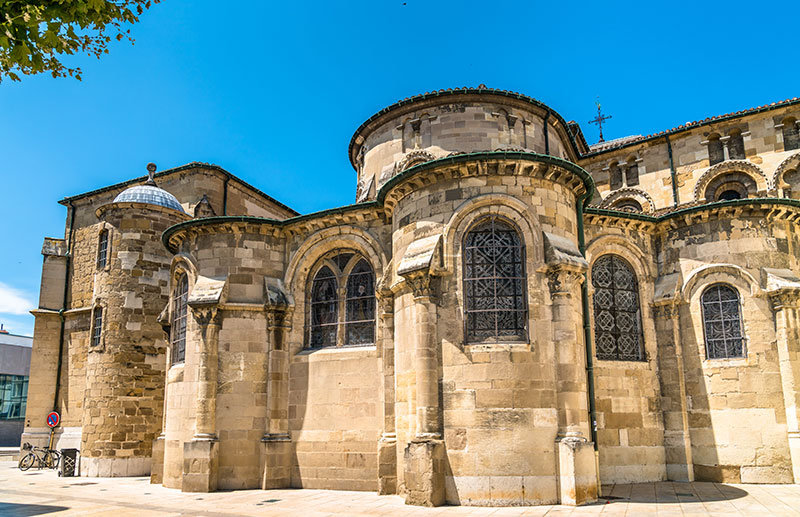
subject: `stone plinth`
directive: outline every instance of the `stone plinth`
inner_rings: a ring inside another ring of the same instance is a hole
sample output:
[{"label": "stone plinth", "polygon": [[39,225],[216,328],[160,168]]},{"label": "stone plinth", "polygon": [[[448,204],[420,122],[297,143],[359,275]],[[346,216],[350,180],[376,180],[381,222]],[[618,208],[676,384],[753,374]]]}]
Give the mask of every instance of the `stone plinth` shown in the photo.
[{"label": "stone plinth", "polygon": [[288,435],[285,434],[281,435],[267,435],[262,440],[261,456],[260,460],[261,480],[261,489],[271,489],[286,488],[290,486],[291,480],[291,468],[292,464],[291,455],[291,442]]},{"label": "stone plinth", "polygon": [[418,439],[409,443],[404,452],[406,495],[406,504],[412,505],[433,507],[442,505],[445,501],[445,478],[444,474],[445,450],[443,441],[432,439]]},{"label": "stone plinth", "polygon": [[204,493],[216,491],[218,484],[218,471],[219,463],[218,458],[219,450],[217,438],[203,438],[184,443],[183,450],[183,467],[182,492],[200,492]]},{"label": "stone plinth", "polygon": [[153,441],[152,445],[151,468],[150,482],[153,484],[159,484],[163,483],[164,463],[165,439],[163,435]]},{"label": "stone plinth", "polygon": [[558,454],[559,498],[560,504],[575,506],[596,502],[598,495],[598,487],[593,444],[582,437],[564,437],[557,441]]}]

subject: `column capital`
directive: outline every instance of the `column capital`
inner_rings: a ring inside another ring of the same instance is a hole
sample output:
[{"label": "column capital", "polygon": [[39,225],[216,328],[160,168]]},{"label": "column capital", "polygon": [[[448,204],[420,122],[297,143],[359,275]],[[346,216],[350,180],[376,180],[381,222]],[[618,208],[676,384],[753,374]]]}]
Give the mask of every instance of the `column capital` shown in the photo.
[{"label": "column capital", "polygon": [[266,307],[267,330],[283,329],[290,330],[292,326],[291,323],[291,318],[292,310],[283,307],[279,308],[271,307]]},{"label": "column capital", "polygon": [[651,304],[651,307],[654,317],[661,317],[669,319],[676,317],[679,313],[679,305],[674,301],[669,301],[665,303],[655,303]]},{"label": "column capital", "polygon": [[435,277],[429,271],[425,270],[426,271],[415,271],[404,276],[407,284],[411,290],[415,299],[429,298],[431,299],[435,297]]},{"label": "column capital", "polygon": [[196,305],[194,306],[190,305],[192,314],[196,322],[204,329],[210,325],[213,326],[220,326],[222,319],[222,313],[218,305]]},{"label": "column capital", "polygon": [[552,297],[559,296],[570,296],[575,288],[581,285],[585,280],[584,270],[581,268],[560,265],[549,268],[546,272],[547,281],[549,290]]},{"label": "column capital", "polygon": [[800,308],[800,288],[794,287],[789,288],[779,289],[767,293],[771,301],[773,310],[777,311],[787,307]]}]

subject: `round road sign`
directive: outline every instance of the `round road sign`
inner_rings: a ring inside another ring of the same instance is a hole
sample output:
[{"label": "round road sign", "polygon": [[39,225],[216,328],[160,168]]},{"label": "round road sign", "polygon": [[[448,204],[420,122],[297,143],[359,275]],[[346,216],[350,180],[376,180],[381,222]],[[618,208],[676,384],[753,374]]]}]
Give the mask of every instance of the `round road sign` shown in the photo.
[{"label": "round road sign", "polygon": [[59,424],[60,420],[60,414],[54,411],[48,414],[46,420],[47,425],[51,428],[55,427]]}]

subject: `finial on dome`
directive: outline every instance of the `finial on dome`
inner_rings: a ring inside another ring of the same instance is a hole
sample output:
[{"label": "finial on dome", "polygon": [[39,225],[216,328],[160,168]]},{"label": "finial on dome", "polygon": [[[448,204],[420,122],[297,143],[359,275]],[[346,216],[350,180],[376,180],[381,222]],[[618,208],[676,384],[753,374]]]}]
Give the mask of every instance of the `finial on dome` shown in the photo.
[{"label": "finial on dome", "polygon": [[155,163],[149,162],[146,167],[148,172],[148,179],[146,183],[146,184],[155,186],[154,175],[157,169],[157,167]]}]

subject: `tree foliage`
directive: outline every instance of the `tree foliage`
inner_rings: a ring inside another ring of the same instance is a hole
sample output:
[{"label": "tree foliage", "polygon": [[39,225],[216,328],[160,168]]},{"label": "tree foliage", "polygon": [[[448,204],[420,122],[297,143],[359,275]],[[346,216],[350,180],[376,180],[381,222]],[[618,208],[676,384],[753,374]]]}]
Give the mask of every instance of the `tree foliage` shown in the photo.
[{"label": "tree foliage", "polygon": [[0,82],[7,78],[16,81],[20,81],[20,75],[30,75],[48,72],[54,77],[74,77],[81,80],[81,69],[65,66],[60,59],[65,55],[84,53],[98,57],[108,52],[108,45],[113,39],[120,40],[127,39],[133,43],[128,26],[139,21],[139,16],[159,0],[0,0]]}]

